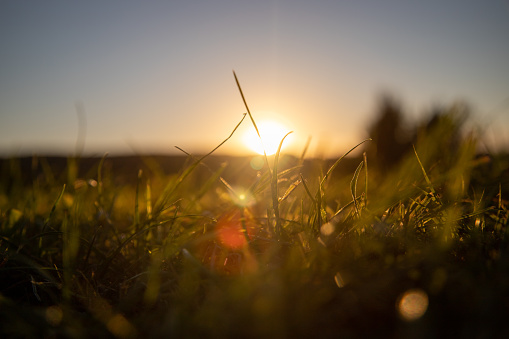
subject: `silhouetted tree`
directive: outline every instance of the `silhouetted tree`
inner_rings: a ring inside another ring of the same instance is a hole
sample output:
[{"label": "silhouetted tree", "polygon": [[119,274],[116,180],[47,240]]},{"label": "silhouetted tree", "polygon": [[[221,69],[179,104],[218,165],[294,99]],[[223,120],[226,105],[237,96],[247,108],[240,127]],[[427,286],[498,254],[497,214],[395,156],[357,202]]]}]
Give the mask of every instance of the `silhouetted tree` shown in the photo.
[{"label": "silhouetted tree", "polygon": [[452,151],[456,150],[462,141],[462,132],[464,124],[470,114],[470,110],[467,104],[460,103],[455,103],[448,107],[438,106],[433,107],[420,124],[415,127],[414,137],[415,142],[428,136],[433,135],[436,141],[440,142],[440,146],[443,150]]},{"label": "silhouetted tree", "polygon": [[379,118],[368,128],[369,135],[373,140],[368,146],[368,150],[371,154],[372,160],[374,156],[375,165],[382,171],[386,171],[398,164],[403,157],[411,148],[411,141],[403,126],[403,115],[400,104],[391,96],[386,94],[381,96],[376,115]]},{"label": "silhouetted tree", "polygon": [[399,103],[390,95],[384,94],[380,99],[376,114],[377,118],[368,130],[370,136],[373,140],[367,148],[374,165],[383,173],[398,165],[409,152],[413,153],[412,144],[421,150],[419,156],[434,162],[446,166],[455,160],[464,136],[462,135],[464,124],[470,113],[469,106],[463,103],[455,103],[449,106],[434,106],[416,125],[405,128],[404,123],[404,114]]}]

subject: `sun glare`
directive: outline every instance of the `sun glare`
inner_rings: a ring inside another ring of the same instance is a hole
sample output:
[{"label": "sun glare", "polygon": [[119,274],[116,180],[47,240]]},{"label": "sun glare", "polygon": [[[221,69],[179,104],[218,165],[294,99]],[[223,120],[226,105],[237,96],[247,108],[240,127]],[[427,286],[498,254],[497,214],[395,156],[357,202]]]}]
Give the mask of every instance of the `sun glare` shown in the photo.
[{"label": "sun glare", "polygon": [[[253,126],[244,136],[244,142],[247,147],[261,155],[264,155],[264,148],[267,155],[272,155],[276,153],[280,143],[283,138],[290,130],[281,124],[274,121],[267,121],[269,120],[256,123],[261,136],[261,140]],[[283,143],[282,150],[291,142],[288,136]]]}]

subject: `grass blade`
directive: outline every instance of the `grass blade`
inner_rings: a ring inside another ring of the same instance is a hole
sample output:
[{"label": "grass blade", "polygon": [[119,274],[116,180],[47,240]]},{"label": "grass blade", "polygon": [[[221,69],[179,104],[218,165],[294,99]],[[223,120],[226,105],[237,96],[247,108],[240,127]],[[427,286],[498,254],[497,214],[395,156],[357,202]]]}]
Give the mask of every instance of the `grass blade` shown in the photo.
[{"label": "grass blade", "polygon": [[161,197],[156,204],[153,215],[156,217],[163,211],[165,206],[173,194],[181,184],[194,170],[205,158],[209,156],[219,148],[231,138],[243,121],[246,115],[244,114],[240,121],[235,127],[229,136],[225,139],[217,146],[211,151],[198,159],[179,176],[174,184],[172,183],[166,186]]},{"label": "grass blade", "polygon": [[358,147],[364,143],[373,139],[369,138],[362,141],[352,148],[337,160],[336,161],[329,169],[326,174],[323,178],[320,183],[320,185],[322,188],[325,182],[330,176],[333,171],[337,166],[340,162],[342,160],[349,154],[353,151]]},{"label": "grass blade", "polygon": [[361,162],[358,166],[355,172],[350,184],[350,188],[353,199],[356,212],[356,213],[360,218],[360,213],[359,208],[357,202],[356,190],[357,188],[357,183],[359,176],[364,164],[364,162]]},{"label": "grass blade", "polygon": [[59,203],[64,193],[66,188],[66,184],[63,184],[62,190],[61,191],[54,204],[53,205],[51,210],[49,214],[44,223],[44,225],[42,229],[42,233],[44,232],[46,227],[54,213],[56,209],[57,204]]},{"label": "grass blade", "polygon": [[[258,136],[262,142],[262,146],[263,145],[263,141],[260,134],[259,130],[253,117],[251,113],[246,100],[239,82],[237,77],[235,71],[233,71],[233,74],[238,88],[244,104],[247,112],[254,127]],[[263,147],[265,163],[266,163],[269,173],[271,172],[269,164],[267,155],[265,149],[265,147]]]},{"label": "grass blade", "polygon": [[293,132],[288,132],[282,139],[278,147],[277,151],[275,155],[272,182],[271,186],[272,190],[272,198],[274,213],[275,213],[276,223],[275,231],[278,238],[280,238],[281,234],[281,221],[279,213],[279,209],[278,186],[278,175],[277,177],[278,169],[278,165],[279,157],[282,145],[285,139],[288,135]]}]

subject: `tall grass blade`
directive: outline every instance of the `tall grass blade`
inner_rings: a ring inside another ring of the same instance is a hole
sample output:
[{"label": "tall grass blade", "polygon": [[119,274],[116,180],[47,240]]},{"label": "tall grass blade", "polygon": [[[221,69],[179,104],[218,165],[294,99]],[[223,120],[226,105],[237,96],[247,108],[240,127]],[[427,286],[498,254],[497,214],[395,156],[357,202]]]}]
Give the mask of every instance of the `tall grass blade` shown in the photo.
[{"label": "tall grass blade", "polygon": [[306,143],[299,159],[299,165],[302,165],[304,161],[304,159],[310,144],[312,139],[311,136],[308,136]]},{"label": "tall grass blade", "polygon": [[367,156],[366,152],[363,152],[363,159],[365,166],[364,165],[365,171],[365,194],[364,198],[365,206],[369,205],[368,204],[368,169]]},{"label": "tall grass blade", "polygon": [[314,204],[316,204],[316,200],[315,199],[311,193],[310,190],[307,185],[305,180],[302,175],[301,173],[300,175],[301,181],[304,187],[306,192],[313,203]]},{"label": "tall grass blade", "polygon": [[290,194],[299,186],[301,182],[300,178],[299,180],[297,180],[290,185],[281,198],[279,198],[279,201],[280,203],[286,199],[287,199]]},{"label": "tall grass blade", "polygon": [[203,160],[209,156],[219,148],[230,139],[241,124],[245,118],[246,114],[245,113],[240,121],[235,127],[229,136],[221,142],[221,143],[208,153],[204,155],[197,160],[182,173],[177,179],[175,183],[170,182],[165,188],[162,195],[158,200],[154,209],[154,217],[157,217],[164,209],[169,200],[176,191],[177,189],[182,183],[194,170]]},{"label": "tall grass blade", "polygon": [[146,210],[147,220],[151,220],[152,218],[152,202],[151,185],[150,178],[147,178],[146,189],[146,193],[145,198],[146,196],[145,202],[146,200]]},{"label": "tall grass blade", "polygon": [[[233,71],[233,74],[238,88],[244,104],[247,112],[254,127],[258,136],[262,142],[262,146],[263,145],[263,141],[258,128],[254,119],[251,113],[248,105],[243,92],[240,84],[236,75],[235,71]],[[265,149],[265,147],[263,147],[265,163],[266,163],[269,173],[271,172],[270,168],[267,155]]]},{"label": "tall grass blade", "polygon": [[140,190],[142,175],[142,171],[141,168],[138,172],[136,187],[135,195],[134,216],[134,232],[137,232],[140,224],[139,200],[140,198]]},{"label": "tall grass blade", "polygon": [[288,132],[282,139],[278,147],[274,160],[274,165],[272,181],[271,187],[272,189],[272,195],[273,207],[275,215],[276,221],[276,225],[275,229],[276,235],[280,240],[281,234],[281,221],[279,213],[279,208],[278,185],[278,164],[281,148],[284,141],[287,136],[293,132]]},{"label": "tall grass blade", "polygon": [[363,160],[358,166],[356,169],[353,177],[350,184],[350,188],[353,199],[354,204],[357,216],[360,217],[360,212],[359,207],[357,203],[357,192],[356,194],[357,188],[357,183],[359,176],[364,164]]},{"label": "tall grass blade", "polygon": [[364,143],[373,139],[369,138],[362,141],[352,148],[342,156],[338,159],[336,161],[329,169],[326,174],[322,179],[320,182],[320,187],[323,187],[327,179],[329,178],[333,171],[337,166],[344,158],[358,147]]},{"label": "tall grass blade", "polygon": [[62,190],[61,191],[52,207],[50,212],[44,223],[44,225],[42,229],[42,232],[44,232],[46,227],[51,219],[56,209],[56,207],[60,201],[64,193],[66,188],[66,184],[63,184]]},{"label": "tall grass blade", "polygon": [[415,148],[415,145],[413,145],[413,149],[417,160],[429,189],[430,189],[432,198],[437,204],[441,205],[441,202],[437,199],[437,195],[435,190],[429,177],[428,176],[426,171],[419,157]]},{"label": "tall grass blade", "polygon": [[97,173],[98,183],[97,181],[98,196],[98,200],[102,207],[103,199],[103,191],[104,187],[103,186],[103,182],[102,171],[104,163],[105,160],[108,155],[108,153],[105,153],[101,159],[98,165]]}]

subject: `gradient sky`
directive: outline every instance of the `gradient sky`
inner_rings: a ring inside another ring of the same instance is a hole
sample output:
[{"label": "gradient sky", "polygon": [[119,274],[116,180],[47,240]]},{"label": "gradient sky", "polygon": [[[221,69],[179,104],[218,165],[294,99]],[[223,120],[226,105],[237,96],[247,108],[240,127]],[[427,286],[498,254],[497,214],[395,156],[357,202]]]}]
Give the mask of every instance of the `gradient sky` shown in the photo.
[{"label": "gradient sky", "polygon": [[[308,136],[312,136],[311,152],[333,155],[341,154],[367,136],[366,129],[374,114],[378,94],[388,91],[398,96],[414,119],[436,103],[448,104],[460,99],[472,104],[477,120],[490,127],[487,131],[493,141],[509,144],[509,0],[346,1],[292,1],[284,0],[262,1],[52,1],[2,0],[0,4],[0,156],[57,153],[68,155],[75,152],[80,120],[75,104],[81,102],[85,110],[85,153],[89,155],[175,152],[174,144],[196,153],[209,151],[228,136],[245,111],[232,74],[236,71],[255,119],[275,116],[293,130],[294,147],[287,152],[299,152]],[[238,133],[221,150],[223,154],[244,152],[241,134],[252,127],[246,119]]]}]

